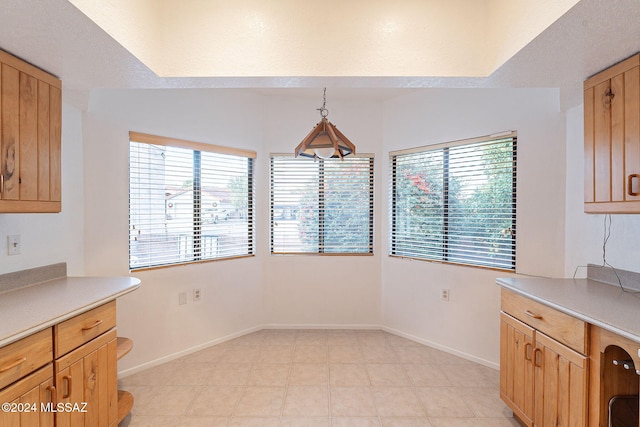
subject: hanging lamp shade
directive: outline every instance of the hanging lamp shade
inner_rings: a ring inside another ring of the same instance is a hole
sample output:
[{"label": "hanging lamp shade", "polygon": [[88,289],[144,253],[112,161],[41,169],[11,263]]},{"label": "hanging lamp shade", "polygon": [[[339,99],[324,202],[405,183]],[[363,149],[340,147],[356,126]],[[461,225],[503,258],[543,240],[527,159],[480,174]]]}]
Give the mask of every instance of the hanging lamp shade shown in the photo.
[{"label": "hanging lamp shade", "polygon": [[343,158],[348,155],[355,154],[356,149],[354,144],[327,119],[328,111],[325,107],[326,103],[326,87],[324,90],[324,102],[322,107],[318,109],[320,112],[321,120],[302,141],[295,149],[295,157],[300,156],[312,158]]}]

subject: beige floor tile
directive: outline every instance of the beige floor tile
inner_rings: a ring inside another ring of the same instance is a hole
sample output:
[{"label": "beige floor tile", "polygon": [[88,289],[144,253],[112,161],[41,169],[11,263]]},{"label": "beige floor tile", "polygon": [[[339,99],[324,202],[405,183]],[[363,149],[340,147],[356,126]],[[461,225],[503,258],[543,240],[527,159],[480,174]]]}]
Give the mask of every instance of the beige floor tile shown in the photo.
[{"label": "beige floor tile", "polygon": [[294,363],[291,367],[288,384],[291,386],[306,385],[327,385],[329,377],[329,368],[327,364],[316,363],[310,364],[300,364]]},{"label": "beige floor tile", "polygon": [[286,393],[284,409],[282,415],[286,417],[299,417],[303,416],[312,417],[325,417],[329,415],[329,401],[328,390],[326,386],[299,386],[293,387],[289,386]]},{"label": "beige floor tile", "polygon": [[229,427],[279,427],[279,419],[274,417],[233,417],[229,422]]},{"label": "beige floor tile", "polygon": [[477,418],[430,418],[433,427],[484,427],[481,420]]},{"label": "beige floor tile", "polygon": [[348,346],[352,345],[354,346],[360,344],[357,334],[352,331],[338,331],[334,332],[329,332],[327,335],[327,341],[328,345],[332,346],[339,345],[344,345]]},{"label": "beige floor tile", "polygon": [[331,423],[329,417],[314,418],[304,417],[306,418],[283,417],[280,422],[280,427],[330,427]]},{"label": "beige floor tile", "polygon": [[229,419],[226,417],[206,417],[188,416],[183,417],[179,426],[182,427],[227,427]]},{"label": "beige floor tile", "polygon": [[379,427],[381,426],[379,418],[367,417],[338,417],[336,418],[332,418],[332,427]]},{"label": "beige floor tile", "polygon": [[173,416],[157,416],[137,415],[132,418],[127,427],[174,427],[179,426],[181,421],[181,417]]},{"label": "beige floor tile", "polygon": [[228,349],[221,357],[221,362],[230,363],[254,363],[258,359],[260,352],[260,346],[252,345],[238,345]]},{"label": "beige floor tile", "polygon": [[136,386],[128,385],[124,386],[122,385],[118,388],[129,391],[134,397],[134,404],[132,410],[134,414],[138,412],[138,409],[143,407],[150,401],[153,396],[158,393],[163,386]]},{"label": "beige floor tile", "polygon": [[491,368],[476,364],[475,366],[470,367],[462,365],[439,365],[453,386],[470,387],[484,387],[499,386],[499,371]]},{"label": "beige floor tile", "polygon": [[452,384],[442,370],[440,366],[429,364],[405,364],[404,367],[404,371],[414,386],[451,386]]},{"label": "beige floor tile", "polygon": [[523,426],[515,418],[511,417],[509,418],[485,418],[481,419],[482,427],[521,427]]},{"label": "beige floor tile", "polygon": [[290,365],[284,364],[255,364],[252,369],[247,384],[253,386],[286,386],[290,368]]},{"label": "beige floor tile", "polygon": [[176,369],[165,374],[164,384],[171,385],[204,385],[211,374],[214,370],[216,365],[207,363],[181,363]]},{"label": "beige floor tile", "polygon": [[238,417],[246,416],[267,417],[280,416],[283,406],[285,387],[280,387],[247,386],[244,391],[236,408],[235,413]]},{"label": "beige floor tile", "polygon": [[229,345],[234,346],[259,346],[263,344],[265,339],[266,334],[257,332],[258,333],[253,333],[242,336],[234,339],[228,342]]},{"label": "beige floor tile", "polygon": [[407,364],[411,364],[432,363],[430,349],[424,346],[397,346],[395,350],[401,362]]},{"label": "beige floor tile", "polygon": [[488,388],[457,388],[460,394],[465,402],[471,409],[478,418],[496,418],[503,417],[508,418],[512,417],[512,412],[499,397],[499,389],[496,387],[492,387]]},{"label": "beige floor tile", "polygon": [[205,386],[189,408],[187,415],[194,416],[213,416],[228,417],[232,415],[244,388],[237,386]]},{"label": "beige floor tile", "polygon": [[366,362],[373,363],[398,363],[401,361],[398,355],[391,346],[385,345],[382,346],[378,345],[370,346],[363,346],[362,349],[364,357]]},{"label": "beige floor tile", "polygon": [[329,346],[329,363],[362,363],[365,361],[363,353],[360,346],[355,345],[345,346],[339,345],[337,346]]},{"label": "beige floor tile", "polygon": [[466,405],[457,389],[453,387],[420,387],[415,389],[417,396],[421,401],[428,417],[474,417],[473,412]]},{"label": "beige floor tile", "polygon": [[381,419],[382,427],[432,427],[432,425],[427,417],[382,417]]},{"label": "beige floor tile", "polygon": [[361,364],[333,364],[329,365],[330,383],[333,386],[366,386],[370,385],[369,377],[365,366]]},{"label": "beige floor tile", "polygon": [[295,342],[295,338],[298,333],[292,332],[270,332],[264,335],[263,345],[288,345],[293,346]]},{"label": "beige floor tile", "polygon": [[358,334],[358,338],[360,345],[365,346],[387,346],[388,344],[387,338],[386,334],[382,333],[372,332],[362,332]]},{"label": "beige floor tile", "polygon": [[409,386],[410,382],[403,368],[403,365],[397,364],[367,364],[367,370],[372,386]]},{"label": "beige floor tile", "polygon": [[360,417],[363,416],[376,416],[377,412],[370,387],[330,387],[330,398],[331,412],[332,416]]},{"label": "beige floor tile", "polygon": [[444,351],[433,348],[429,348],[427,347],[430,354],[431,363],[439,364],[454,365],[475,365],[475,363]]},{"label": "beige floor tile", "polygon": [[373,387],[372,390],[377,410],[379,415],[391,417],[408,416],[424,417],[426,415],[420,401],[411,387]]},{"label": "beige floor tile", "polygon": [[246,385],[251,371],[252,365],[247,363],[240,364],[238,363],[219,363],[214,369],[207,381],[207,384],[212,385]]},{"label": "beige floor tile", "polygon": [[136,415],[142,415],[169,416],[171,417],[183,415],[191,403],[197,396],[200,393],[201,387],[195,386],[163,386],[158,391],[145,405],[136,410]]},{"label": "beige floor tile", "polygon": [[312,331],[302,332],[296,336],[295,345],[318,345],[327,346],[327,335],[325,332],[317,331],[316,332]]},{"label": "beige floor tile", "polygon": [[391,334],[388,334],[386,337],[388,344],[394,346],[394,347],[417,346],[422,346],[422,344],[416,342],[403,337]]},{"label": "beige floor tile", "polygon": [[293,363],[327,363],[328,359],[328,347],[323,345],[310,345],[296,344],[293,357]]},{"label": "beige floor tile", "polygon": [[260,353],[257,360],[257,363],[261,363],[274,364],[276,363],[287,364],[292,362],[294,345],[293,344],[289,345],[263,345],[261,348]]}]

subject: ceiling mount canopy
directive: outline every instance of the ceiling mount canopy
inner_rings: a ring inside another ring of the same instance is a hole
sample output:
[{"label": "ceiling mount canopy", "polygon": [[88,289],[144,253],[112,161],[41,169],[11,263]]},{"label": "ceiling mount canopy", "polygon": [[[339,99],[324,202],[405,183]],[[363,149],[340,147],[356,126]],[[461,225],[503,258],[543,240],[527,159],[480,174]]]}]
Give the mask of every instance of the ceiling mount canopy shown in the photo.
[{"label": "ceiling mount canopy", "polygon": [[326,108],[326,88],[324,88],[323,101],[323,106],[317,109],[320,112],[321,120],[302,141],[295,149],[295,157],[301,156],[312,158],[338,158],[343,159],[346,155],[355,154],[356,149],[354,144],[327,119],[328,111]]}]

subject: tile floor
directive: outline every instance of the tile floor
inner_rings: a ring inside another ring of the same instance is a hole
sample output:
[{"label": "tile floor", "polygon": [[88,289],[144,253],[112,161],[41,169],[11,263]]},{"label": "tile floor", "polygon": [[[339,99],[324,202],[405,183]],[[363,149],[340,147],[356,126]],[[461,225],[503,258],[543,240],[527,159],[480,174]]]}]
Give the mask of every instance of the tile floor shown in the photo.
[{"label": "tile floor", "polygon": [[119,387],[133,393],[135,402],[132,414],[121,423],[121,427],[159,426],[253,426],[258,427],[281,426],[304,427],[373,426],[388,427],[405,426],[466,427],[520,426],[499,397],[499,372],[380,330],[262,330],[206,349],[179,359],[121,379]]}]

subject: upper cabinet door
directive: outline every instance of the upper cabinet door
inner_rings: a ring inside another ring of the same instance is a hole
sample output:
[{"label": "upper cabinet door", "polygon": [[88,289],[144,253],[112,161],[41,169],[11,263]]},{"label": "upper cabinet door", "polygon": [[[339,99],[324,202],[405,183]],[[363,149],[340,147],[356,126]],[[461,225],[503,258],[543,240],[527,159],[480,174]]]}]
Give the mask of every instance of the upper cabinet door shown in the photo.
[{"label": "upper cabinet door", "polygon": [[61,81],[53,76],[23,61],[0,50],[0,212],[61,212]]},{"label": "upper cabinet door", "polygon": [[640,55],[636,55],[584,81],[584,111],[585,213],[640,213]]}]

